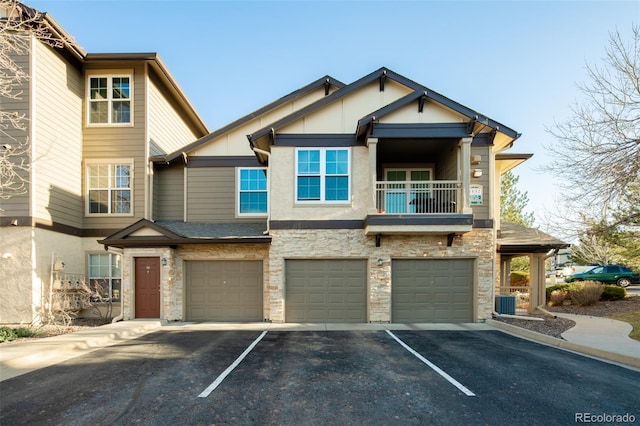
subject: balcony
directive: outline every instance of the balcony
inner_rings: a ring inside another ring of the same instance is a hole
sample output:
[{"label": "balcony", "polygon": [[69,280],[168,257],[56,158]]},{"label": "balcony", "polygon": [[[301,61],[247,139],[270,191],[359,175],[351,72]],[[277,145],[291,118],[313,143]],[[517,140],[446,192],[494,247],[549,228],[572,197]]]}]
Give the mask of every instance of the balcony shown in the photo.
[{"label": "balcony", "polygon": [[376,209],[379,213],[392,214],[427,214],[450,213],[459,213],[458,209],[461,191],[462,182],[458,181],[380,181],[376,183]]},{"label": "balcony", "polygon": [[375,212],[368,215],[365,221],[365,229],[367,234],[413,234],[417,233],[432,234],[458,234],[470,232],[473,224],[473,215],[463,211],[463,202],[462,197],[463,185],[462,181],[444,180],[376,181],[375,186]]}]

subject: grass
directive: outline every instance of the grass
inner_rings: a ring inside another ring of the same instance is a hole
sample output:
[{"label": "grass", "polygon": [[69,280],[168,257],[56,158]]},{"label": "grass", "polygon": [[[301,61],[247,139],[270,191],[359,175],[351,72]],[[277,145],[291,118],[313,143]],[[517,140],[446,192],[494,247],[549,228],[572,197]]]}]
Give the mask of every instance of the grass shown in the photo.
[{"label": "grass", "polygon": [[609,316],[609,318],[617,320],[626,322],[632,325],[633,329],[629,336],[631,338],[635,340],[640,341],[640,311],[633,311],[631,312],[621,313]]}]

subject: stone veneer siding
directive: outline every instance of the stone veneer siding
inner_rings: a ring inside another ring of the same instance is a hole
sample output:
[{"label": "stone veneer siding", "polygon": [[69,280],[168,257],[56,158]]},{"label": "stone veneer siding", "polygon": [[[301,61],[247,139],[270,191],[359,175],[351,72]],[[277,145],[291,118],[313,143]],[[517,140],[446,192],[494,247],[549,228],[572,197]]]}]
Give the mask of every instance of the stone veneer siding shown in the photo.
[{"label": "stone veneer siding", "polygon": [[[270,314],[267,318],[275,322],[285,322],[285,259],[368,259],[368,321],[373,322],[389,322],[391,318],[391,259],[429,258],[435,259],[458,258],[475,259],[474,301],[475,305],[474,314],[477,321],[481,321],[491,317],[493,309],[493,297],[495,254],[495,231],[491,229],[475,229],[471,232],[455,238],[452,247],[447,247],[447,235],[382,235],[381,247],[375,247],[375,235],[366,236],[363,230],[271,230],[272,244],[270,248],[267,271],[269,285],[265,294],[265,299],[270,307]],[[378,266],[378,259],[382,259],[382,265]]]},{"label": "stone veneer siding", "polygon": [[[216,245],[188,245],[180,246],[176,249],[167,248],[125,249],[124,256],[122,289],[124,297],[124,319],[135,319],[135,312],[133,278],[135,271],[134,257],[158,257],[167,259],[167,263],[164,267],[161,262],[160,269],[161,291],[160,312],[161,318],[171,321],[185,320],[185,302],[184,261],[195,260],[265,260],[268,255],[269,246],[265,244],[218,244]],[[269,313],[269,306],[266,302],[269,289],[268,280],[268,268],[266,260],[263,265],[264,274],[263,279],[265,304],[264,309],[265,318]]]},{"label": "stone veneer siding", "polygon": [[[268,321],[285,322],[285,259],[368,259],[368,321],[373,322],[389,322],[391,318],[391,260],[418,258],[447,259],[462,258],[475,259],[474,314],[477,322],[490,318],[493,310],[493,288],[495,284],[495,231],[491,229],[475,229],[471,232],[455,238],[452,247],[447,247],[447,235],[383,235],[380,247],[375,247],[375,235],[366,236],[363,230],[271,230],[272,245],[246,244],[192,245],[175,248],[145,248],[125,249],[124,254],[123,273],[124,319],[135,318],[133,277],[135,257],[157,257],[167,259],[167,265],[160,265],[161,293],[161,318],[168,320],[184,320],[185,309],[184,260],[263,260],[264,316]],[[382,260],[382,265],[378,266],[378,259]]]}]

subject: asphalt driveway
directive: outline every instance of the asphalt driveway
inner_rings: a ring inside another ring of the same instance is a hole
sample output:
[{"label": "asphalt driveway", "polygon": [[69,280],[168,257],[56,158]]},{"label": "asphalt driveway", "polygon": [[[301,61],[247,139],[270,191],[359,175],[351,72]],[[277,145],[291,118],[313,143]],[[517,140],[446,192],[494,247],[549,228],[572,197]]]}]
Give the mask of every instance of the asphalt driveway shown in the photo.
[{"label": "asphalt driveway", "polygon": [[639,423],[640,373],[510,336],[497,331],[347,331],[311,332],[209,331],[184,328],[159,331],[125,343],[105,348],[63,363],[4,381],[0,385],[0,424],[105,425],[296,424],[566,424],[575,423],[577,416],[631,416]]}]

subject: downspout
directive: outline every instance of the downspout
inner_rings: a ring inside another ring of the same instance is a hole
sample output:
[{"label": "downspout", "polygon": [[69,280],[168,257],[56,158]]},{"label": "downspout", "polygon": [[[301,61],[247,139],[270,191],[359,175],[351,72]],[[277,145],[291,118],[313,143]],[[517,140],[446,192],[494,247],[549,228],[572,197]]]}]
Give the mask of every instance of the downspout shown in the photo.
[{"label": "downspout", "polygon": [[[120,303],[121,310],[120,314],[112,319],[112,324],[123,320],[124,316],[124,293],[122,287],[123,280],[121,280]],[[123,267],[124,269],[124,256],[123,254],[124,250],[116,247],[105,246],[108,253],[121,256]]]},{"label": "downspout", "polygon": [[[270,200],[272,192],[270,187],[272,186],[270,173],[270,164],[268,164],[267,169],[267,179],[269,187],[268,205],[267,214],[267,225],[266,223],[267,229],[263,233],[263,235],[268,235],[270,231],[271,204]],[[251,145],[251,149],[255,152],[259,154],[265,155],[269,162],[271,153],[267,151],[263,150]]]}]

